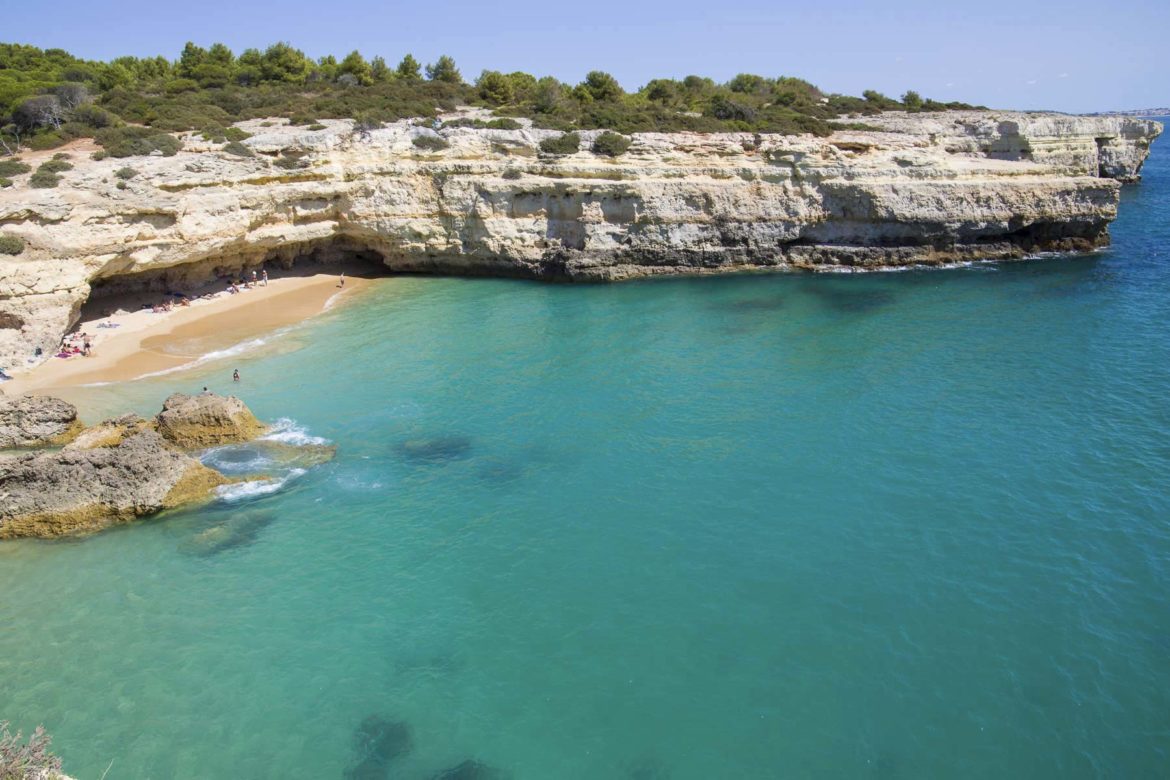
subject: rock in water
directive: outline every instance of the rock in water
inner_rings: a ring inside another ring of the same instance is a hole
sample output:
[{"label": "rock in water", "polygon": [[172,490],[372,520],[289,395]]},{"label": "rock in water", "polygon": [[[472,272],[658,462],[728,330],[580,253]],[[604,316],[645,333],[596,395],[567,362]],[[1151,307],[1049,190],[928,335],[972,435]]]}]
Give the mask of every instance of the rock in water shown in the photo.
[{"label": "rock in water", "polygon": [[52,537],[101,529],[112,525],[207,497],[214,487],[228,482],[226,478],[192,458],[173,449],[153,430],[140,430],[114,446],[35,453],[0,458],[0,538],[27,537]]},{"label": "rock in water", "polygon": [[505,776],[497,770],[478,761],[472,760],[467,760],[456,766],[433,775],[432,780],[502,780]]},{"label": "rock in water", "polygon": [[364,719],[354,733],[354,746],[357,762],[346,771],[346,777],[355,780],[374,780],[387,776],[391,761],[410,752],[413,745],[409,726],[405,723],[388,721],[377,715],[370,715]]},{"label": "rock in water", "polygon": [[161,412],[156,418],[158,432],[168,441],[182,448],[192,449],[249,441],[266,430],[241,400],[233,396],[226,397],[208,393],[193,396],[177,393],[167,398]]},{"label": "rock in water", "polygon": [[76,407],[62,400],[47,396],[26,396],[15,398],[0,397],[0,449],[18,447],[63,444],[73,439],[85,427],[78,419]]}]

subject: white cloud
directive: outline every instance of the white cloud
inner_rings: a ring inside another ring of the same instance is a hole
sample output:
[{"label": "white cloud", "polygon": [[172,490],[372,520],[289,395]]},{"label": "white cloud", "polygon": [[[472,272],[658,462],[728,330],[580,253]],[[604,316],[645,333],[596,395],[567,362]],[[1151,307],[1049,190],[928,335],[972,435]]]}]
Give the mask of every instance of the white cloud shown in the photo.
[{"label": "white cloud", "polygon": [[1058,77],[1063,79],[1064,78],[1068,78],[1069,76],[1070,75],[1066,72],[1062,72],[1064,73],[1060,73]]},{"label": "white cloud", "polygon": [[1026,82],[1027,85],[1034,85],[1038,83],[1036,79],[1031,79]]}]

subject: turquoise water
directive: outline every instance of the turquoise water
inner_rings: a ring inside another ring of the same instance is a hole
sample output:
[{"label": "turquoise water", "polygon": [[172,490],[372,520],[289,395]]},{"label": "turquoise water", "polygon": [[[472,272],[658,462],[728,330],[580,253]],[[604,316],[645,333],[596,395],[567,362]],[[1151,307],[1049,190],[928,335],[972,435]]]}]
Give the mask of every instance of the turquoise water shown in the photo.
[{"label": "turquoise water", "polygon": [[[172,389],[235,389],[265,419],[285,418],[340,447],[336,461],[289,480],[280,491],[125,527],[80,541],[0,544],[0,715],[26,728],[44,722],[74,776],[118,778],[427,778],[472,758],[516,778],[995,777],[1164,777],[1170,755],[1170,159],[1157,148],[1142,186],[1126,190],[1112,251],[1088,257],[948,271],[846,276],[760,276],[575,287],[504,281],[409,278],[382,280],[360,300],[282,338],[282,349],[117,388],[94,388],[90,402],[101,411],[154,410]],[[227,541],[208,547],[197,535],[223,524]],[[224,380],[236,366],[245,378],[237,389]]]}]

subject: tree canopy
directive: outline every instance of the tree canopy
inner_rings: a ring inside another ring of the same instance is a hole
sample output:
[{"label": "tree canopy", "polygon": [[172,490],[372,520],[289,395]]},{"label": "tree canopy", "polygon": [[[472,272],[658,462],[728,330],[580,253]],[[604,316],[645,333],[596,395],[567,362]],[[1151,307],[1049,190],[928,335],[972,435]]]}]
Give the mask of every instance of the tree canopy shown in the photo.
[{"label": "tree canopy", "polygon": [[237,54],[220,42],[205,48],[190,41],[173,61],[164,57],[120,57],[107,62],[84,60],[59,49],[44,49],[22,44],[0,44],[0,154],[11,153],[21,144],[47,149],[76,137],[97,136],[127,125],[159,133],[198,129],[219,138],[231,122],[260,117],[360,118],[373,123],[412,117],[430,117],[464,103],[492,108],[498,117],[530,117],[538,127],[567,131],[601,128],[623,133],[646,131],[736,131],[829,134],[833,120],[862,117],[888,110],[931,111],[970,107],[964,104],[935,102],[909,89],[900,101],[869,89],[859,98],[825,93],[799,78],[741,73],[722,85],[702,76],[655,79],[636,91],[627,91],[610,73],[594,69],[575,85],[522,72],[483,71],[473,84],[466,84],[454,59],[446,54],[424,67],[409,53],[393,68],[381,56],[368,59],[355,49],[340,60],[330,55],[314,60],[288,42],[277,42],[262,50],[251,48]]}]

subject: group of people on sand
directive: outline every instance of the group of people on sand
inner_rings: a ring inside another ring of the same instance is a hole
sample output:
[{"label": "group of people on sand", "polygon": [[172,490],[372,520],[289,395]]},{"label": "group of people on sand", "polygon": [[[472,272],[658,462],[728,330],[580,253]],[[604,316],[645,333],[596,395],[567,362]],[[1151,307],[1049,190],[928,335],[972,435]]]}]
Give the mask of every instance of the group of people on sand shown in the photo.
[{"label": "group of people on sand", "polygon": [[83,332],[69,334],[63,337],[58,352],[56,356],[60,358],[70,358],[76,356],[82,356],[87,357],[92,354],[92,345],[89,334]]},{"label": "group of people on sand", "polygon": [[259,277],[256,270],[252,270],[250,278],[246,277],[239,280],[229,280],[227,288],[227,292],[232,295],[239,293],[243,289],[251,289],[258,286],[268,286],[268,275],[266,269],[262,269],[261,274]]}]

